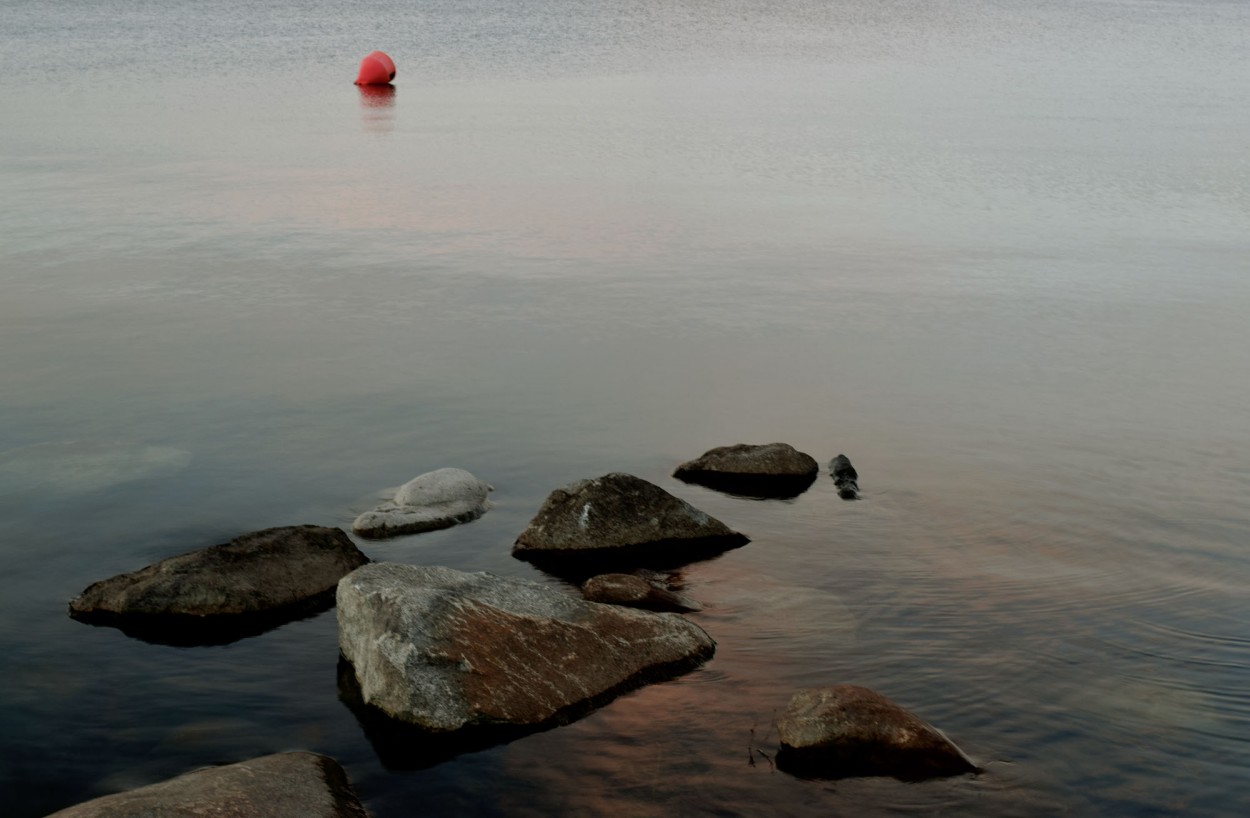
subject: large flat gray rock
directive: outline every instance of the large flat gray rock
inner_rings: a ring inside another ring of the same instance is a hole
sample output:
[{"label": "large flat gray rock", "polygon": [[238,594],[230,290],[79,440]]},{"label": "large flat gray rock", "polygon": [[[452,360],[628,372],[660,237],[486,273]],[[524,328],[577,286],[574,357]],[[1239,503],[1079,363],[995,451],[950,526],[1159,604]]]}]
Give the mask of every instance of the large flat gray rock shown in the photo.
[{"label": "large flat gray rock", "polygon": [[85,802],[54,813],[50,818],[368,818],[340,765],[331,758],[307,752],[290,752],[266,756],[225,766],[199,769],[167,781]]},{"label": "large flat gray rock", "polygon": [[591,603],[541,584],[482,573],[469,574],[446,568],[377,563],[360,568],[340,581],[337,596],[340,650],[353,670],[362,703],[424,731],[449,733],[472,728],[523,727],[534,728],[565,722],[633,687],[671,677],[697,666],[713,654],[715,643],[701,628],[675,614],[662,614]]},{"label": "large flat gray rock", "polygon": [[535,517],[514,543],[513,555],[555,570],[582,565],[598,568],[590,573],[641,567],[673,567],[747,543],[748,539],[718,520],[651,483],[629,474],[611,473],[598,478],[578,481],[551,493]]},{"label": "large flat gray rock", "polygon": [[353,523],[353,531],[360,536],[370,538],[384,538],[441,529],[476,519],[484,514],[489,508],[487,497],[492,487],[463,469],[445,468],[422,474],[395,490],[393,498],[358,516]]},{"label": "large flat gray rock", "polygon": [[275,528],[245,534],[227,543],[177,555],[134,572],[121,574],[90,585],[68,605],[72,617],[93,623],[112,625],[158,641],[188,642],[213,641],[250,631],[253,624],[265,627],[330,605],[338,580],[369,560],[340,529],[306,525]]}]

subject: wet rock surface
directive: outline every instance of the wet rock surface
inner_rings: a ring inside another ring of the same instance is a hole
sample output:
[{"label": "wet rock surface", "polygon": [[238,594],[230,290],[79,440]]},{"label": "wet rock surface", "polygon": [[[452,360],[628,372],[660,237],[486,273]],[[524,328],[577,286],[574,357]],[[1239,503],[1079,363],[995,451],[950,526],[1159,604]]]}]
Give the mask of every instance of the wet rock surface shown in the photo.
[{"label": "wet rock surface", "polygon": [[849,684],[799,690],[792,698],[777,726],[781,747],[776,760],[780,768],[804,777],[833,779],[860,776],[891,776],[911,781],[980,771],[957,747],[938,730],[881,694],[866,688]]},{"label": "wet rock surface", "polygon": [[728,493],[761,498],[789,498],[802,493],[814,482],[819,470],[817,460],[787,444],[778,442],[766,444],[742,444],[713,448],[696,459],[679,464],[673,476],[688,483],[701,485]]},{"label": "wet rock surface", "polygon": [[716,519],[649,482],[629,474],[613,473],[597,478],[578,481],[551,493],[514,545],[513,554],[554,573],[581,574],[583,578],[599,573],[646,567],[675,567],[748,543],[747,538]]},{"label": "wet rock surface", "polygon": [[273,528],[246,534],[226,543],[171,557],[134,572],[122,574],[92,584],[68,605],[71,616],[82,621],[118,627],[127,633],[150,641],[177,644],[198,644],[227,642],[330,607],[338,580],[369,561],[341,529],[307,525]]},{"label": "wet rock surface", "polygon": [[681,617],[590,603],[541,584],[482,573],[469,574],[446,568],[377,563],[359,568],[340,582],[337,595],[340,650],[349,667],[359,704],[427,733],[533,729],[565,723],[627,690],[686,672],[712,656],[715,644],[703,630]]},{"label": "wet rock surface", "polygon": [[673,591],[657,580],[635,574],[612,573],[594,576],[581,585],[582,596],[589,601],[666,612],[690,612],[702,610],[702,605],[695,601]]},{"label": "wet rock surface", "polygon": [[858,474],[848,457],[843,454],[838,454],[829,464],[832,478],[841,498],[847,500],[857,499],[859,494]]},{"label": "wet rock surface", "polygon": [[266,756],[224,766],[199,769],[160,783],[88,801],[54,813],[50,818],[246,818],[367,818],[341,766],[331,758],[308,752],[290,752]]},{"label": "wet rock surface", "polygon": [[393,498],[358,516],[353,523],[353,532],[362,537],[378,539],[441,529],[474,520],[483,515],[489,508],[488,495],[492,487],[463,469],[445,468],[420,475],[396,489]]}]

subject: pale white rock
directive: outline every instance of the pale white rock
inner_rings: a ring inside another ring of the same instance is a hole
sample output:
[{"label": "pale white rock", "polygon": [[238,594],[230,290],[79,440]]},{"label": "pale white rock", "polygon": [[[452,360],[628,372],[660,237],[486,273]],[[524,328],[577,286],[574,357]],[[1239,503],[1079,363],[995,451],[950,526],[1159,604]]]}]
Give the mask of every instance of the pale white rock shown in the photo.
[{"label": "pale white rock", "polygon": [[445,528],[477,519],[489,509],[488,494],[494,488],[465,470],[456,468],[444,468],[423,474],[396,489],[392,498],[356,518],[353,524],[353,532],[366,538],[383,538]]}]

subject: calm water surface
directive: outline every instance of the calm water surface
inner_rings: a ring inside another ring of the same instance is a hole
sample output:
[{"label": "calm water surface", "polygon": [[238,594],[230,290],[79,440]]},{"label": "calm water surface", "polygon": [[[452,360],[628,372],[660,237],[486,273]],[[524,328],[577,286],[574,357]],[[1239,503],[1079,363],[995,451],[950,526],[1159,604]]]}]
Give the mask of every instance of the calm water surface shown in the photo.
[{"label": "calm water surface", "polygon": [[[1250,122],[1250,4],[1232,0],[723,0],[324,2],[0,0],[0,779],[5,815],[30,816],[203,766],[294,748],[338,757],[374,815],[1247,815],[1250,807]],[[443,465],[466,467],[496,485],[495,508],[477,523],[362,548],[372,557],[556,581],[509,557],[509,545],[553,487],[618,469],[653,480],[753,537],[752,544],[683,572],[719,653],[699,672],[628,695],[575,724],[419,770],[380,756],[337,695],[335,618],[327,614],[226,646],[172,649],[68,620],[64,603],[92,581],[259,527],[300,523],[348,526],[378,490]],[[940,726],[988,770],[984,775],[914,785],[883,778],[812,783],[776,771],[750,748],[776,749],[774,718],[797,687],[844,682],[873,686]],[[794,502],[750,502],[673,482],[672,466],[717,444],[786,440],[823,461],[845,451],[862,474],[863,502],[840,502],[827,475]],[[360,55],[382,47],[400,67],[393,95],[364,93],[350,84]]]}]

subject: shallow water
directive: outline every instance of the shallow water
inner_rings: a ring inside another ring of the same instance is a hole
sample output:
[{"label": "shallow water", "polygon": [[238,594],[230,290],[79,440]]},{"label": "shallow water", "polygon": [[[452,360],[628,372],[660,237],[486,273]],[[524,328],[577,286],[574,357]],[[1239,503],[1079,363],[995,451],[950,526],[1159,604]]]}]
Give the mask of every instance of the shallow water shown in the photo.
[{"label": "shallow water", "polygon": [[[374,815],[444,814],[1245,815],[1250,809],[1250,572],[1249,362],[1250,6],[1240,2],[1164,1],[521,2],[113,2],[0,0],[0,560],[0,772],[6,815],[31,816],[198,767],[286,749],[311,749],[340,758]],[[753,537],[751,544],[683,572],[719,652],[701,671],[628,695],[574,724],[420,770],[388,769],[337,695],[332,613],[225,646],[173,649],[68,620],[64,603],[92,581],[256,528],[302,522],[347,526],[379,490],[443,465],[465,467],[495,485],[494,508],[479,522],[362,548],[373,557],[552,580],[509,556],[510,544],[553,487],[618,469],[651,479]],[[797,687],[845,681],[875,687],[944,729],[988,772],[920,785],[880,779],[812,783],[772,770],[773,719]],[[827,475],[793,502],[739,500],[670,479],[674,465],[718,444],[786,440],[824,462],[845,451],[861,473],[862,502],[839,501]],[[400,68],[393,95],[365,94],[350,84],[360,55],[386,49]]]}]

